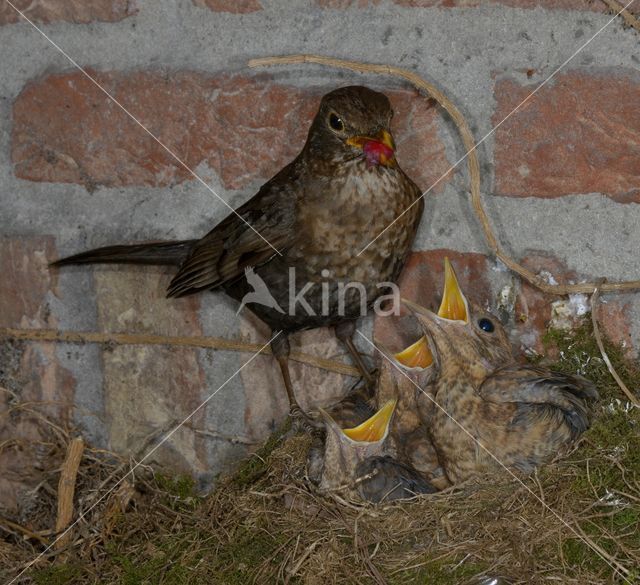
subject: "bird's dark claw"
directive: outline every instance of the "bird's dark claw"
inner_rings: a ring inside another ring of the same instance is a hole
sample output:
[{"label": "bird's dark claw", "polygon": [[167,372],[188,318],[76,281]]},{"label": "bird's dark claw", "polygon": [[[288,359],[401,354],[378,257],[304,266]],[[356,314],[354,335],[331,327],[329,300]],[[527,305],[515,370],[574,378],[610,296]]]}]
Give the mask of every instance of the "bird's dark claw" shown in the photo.
[{"label": "bird's dark claw", "polygon": [[290,409],[290,416],[292,420],[292,428],[296,433],[316,434],[319,430],[324,428],[321,421],[306,413],[297,405],[292,405]]}]

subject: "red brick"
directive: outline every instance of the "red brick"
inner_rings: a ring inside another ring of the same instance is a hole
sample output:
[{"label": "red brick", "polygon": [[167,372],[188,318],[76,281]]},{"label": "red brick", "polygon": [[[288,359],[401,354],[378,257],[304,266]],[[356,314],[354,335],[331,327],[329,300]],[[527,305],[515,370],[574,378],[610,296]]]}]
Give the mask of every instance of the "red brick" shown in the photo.
[{"label": "red brick", "polygon": [[[525,282],[519,288],[515,306],[515,321],[517,333],[522,340],[524,348],[532,349],[539,353],[543,353],[542,335],[546,331],[552,316],[552,303],[561,297],[545,294],[535,287]],[[576,273],[568,270],[566,265],[551,255],[543,253],[533,253],[521,259],[520,264],[537,274],[551,275],[559,282],[576,281]]]},{"label": "red brick", "polygon": [[50,327],[56,325],[51,315],[47,297],[49,290],[55,290],[57,286],[57,274],[48,268],[48,263],[57,257],[53,237],[48,236],[4,238],[0,241],[0,297],[0,327]]},{"label": "red brick", "polygon": [[[74,23],[88,23],[96,21],[105,22],[117,22],[138,12],[134,0],[14,0],[11,2],[31,20],[40,23],[47,23],[57,21],[62,21]],[[1,2],[0,7],[0,25],[9,24],[17,22],[26,22],[7,2]]]},{"label": "red brick", "polygon": [[[221,76],[213,77],[191,72],[182,72],[169,75],[148,72],[96,74],[101,84],[192,169],[204,162],[217,172],[226,188],[238,189],[257,179],[266,180],[295,156],[304,144],[309,125],[322,92],[308,91],[277,84],[264,77]],[[27,180],[79,183],[91,189],[98,185],[111,186],[137,185],[166,186],[193,178],[186,170],[79,72],[50,76],[27,86],[16,100],[13,113],[12,159],[16,176]],[[449,168],[443,145],[437,134],[437,110],[411,91],[396,91],[389,94],[398,113],[394,122],[399,149],[398,158],[422,188],[428,186]]]},{"label": "red brick", "polygon": [[[640,110],[637,98],[640,91],[640,74],[628,72],[601,74],[575,71],[558,75],[554,81],[540,90],[517,112],[498,128],[495,137],[495,157],[496,191],[499,195],[522,197],[558,197],[566,194],[600,192],[620,202],[640,202]],[[513,80],[506,79],[496,82],[495,93],[497,104],[492,123],[497,124],[535,89],[535,85],[521,85]]]},{"label": "red brick", "polygon": [[[49,302],[51,297],[57,296],[57,274],[48,268],[48,262],[57,257],[53,238],[48,236],[31,237],[3,238],[0,248],[0,269],[2,276],[0,284],[0,326],[28,329],[39,328],[55,328],[58,324],[51,312]],[[49,412],[59,418],[63,424],[68,418],[75,391],[75,380],[71,373],[59,364],[54,343],[19,342],[11,344],[5,343],[0,354],[1,383],[11,388],[23,401],[51,401]]]},{"label": "red brick", "polygon": [[[432,310],[437,310],[442,296],[444,273],[444,257],[449,258],[456,272],[462,291],[470,302],[483,306],[491,299],[491,287],[487,277],[489,270],[489,264],[486,256],[475,253],[461,253],[445,249],[413,252],[405,265],[399,284],[402,297],[415,302]],[[399,350],[418,338],[420,334],[415,319],[403,311],[401,316],[376,317],[374,331],[375,340],[393,350]]]},{"label": "red brick", "polygon": [[193,0],[194,5],[206,8],[216,12],[247,13],[258,11],[262,9],[261,3],[257,0]]},{"label": "red brick", "polygon": [[[148,436],[159,428],[175,426],[196,409],[205,398],[209,390],[196,348],[154,346],[150,345],[129,345],[103,350],[103,356],[105,410],[111,447],[118,452],[137,452]],[[109,332],[144,333],[166,335],[200,336],[202,332],[197,313],[201,300],[196,296],[176,300],[165,298],[166,286],[170,278],[170,271],[156,267],[102,267],[94,271],[99,330]],[[155,460],[178,470],[196,472],[206,468],[206,447],[203,439],[186,426],[176,432],[166,444],[159,448]],[[204,407],[189,422],[189,427],[204,428]]]},{"label": "red brick", "polygon": [[613,297],[606,298],[606,302],[600,302],[596,310],[596,315],[599,327],[612,342],[624,348],[625,353],[629,356],[637,355],[637,352],[633,345],[631,330],[631,301],[623,298],[611,296]]}]

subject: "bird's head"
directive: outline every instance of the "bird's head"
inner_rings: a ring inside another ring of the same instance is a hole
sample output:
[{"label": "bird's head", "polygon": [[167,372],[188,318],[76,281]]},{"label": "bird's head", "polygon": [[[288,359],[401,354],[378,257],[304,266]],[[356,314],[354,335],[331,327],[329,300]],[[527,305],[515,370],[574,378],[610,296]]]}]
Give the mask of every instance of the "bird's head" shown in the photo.
[{"label": "bird's head", "polygon": [[395,144],[390,131],[390,125],[393,114],[390,102],[385,95],[362,86],[350,86],[337,89],[325,95],[322,99],[319,110],[311,126],[306,147],[314,158],[333,162],[343,162],[360,158],[366,161],[369,166],[395,166]]},{"label": "bird's head", "polygon": [[384,453],[390,425],[397,401],[393,399],[386,402],[373,416],[354,428],[342,429],[332,417],[324,410],[320,409],[326,429],[325,456],[321,484],[322,488],[332,488],[348,483],[354,479],[357,465],[369,457],[379,456]]},{"label": "bird's head", "polygon": [[512,360],[512,352],[506,331],[495,316],[469,303],[460,288],[452,265],[445,259],[445,292],[440,310],[437,314],[413,302],[403,300],[403,304],[412,312],[422,328],[436,376],[446,374],[467,376],[473,383],[480,383],[486,376],[497,368]]},{"label": "bird's head", "polygon": [[[461,290],[455,273],[449,260],[445,257],[444,264],[444,284],[442,298],[437,314],[441,318],[453,321],[468,322],[469,305]],[[432,370],[434,359],[427,336],[423,335],[421,337],[404,349],[396,353],[385,352],[388,358],[395,362],[397,366],[408,373],[417,375],[418,379],[425,377],[421,374]]]}]

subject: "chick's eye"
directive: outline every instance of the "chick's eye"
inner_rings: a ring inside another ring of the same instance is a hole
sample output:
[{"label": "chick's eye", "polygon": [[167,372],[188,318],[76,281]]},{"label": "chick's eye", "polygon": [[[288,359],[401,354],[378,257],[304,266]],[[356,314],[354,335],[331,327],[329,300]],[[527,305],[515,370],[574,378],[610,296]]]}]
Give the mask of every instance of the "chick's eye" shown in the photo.
[{"label": "chick's eye", "polygon": [[340,117],[333,113],[329,115],[329,124],[332,129],[336,131],[342,131],[344,128],[344,124]]},{"label": "chick's eye", "polygon": [[490,320],[486,318],[481,318],[478,322],[478,326],[484,331],[489,333],[493,332],[495,328],[493,322]]}]

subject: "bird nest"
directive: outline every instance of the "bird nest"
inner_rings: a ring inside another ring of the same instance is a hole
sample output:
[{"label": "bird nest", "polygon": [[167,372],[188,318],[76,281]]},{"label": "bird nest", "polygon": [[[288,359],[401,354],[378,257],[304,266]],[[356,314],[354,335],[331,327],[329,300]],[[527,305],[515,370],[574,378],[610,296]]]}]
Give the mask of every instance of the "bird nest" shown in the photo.
[{"label": "bird nest", "polygon": [[[43,427],[39,444],[24,447],[46,449],[49,465],[22,516],[0,522],[0,579],[9,581],[27,567],[16,583],[207,583],[226,584],[269,583],[428,583],[432,584],[497,583],[536,583],[591,584],[635,582],[640,578],[640,410],[623,401],[618,385],[612,380],[594,342],[588,323],[572,334],[553,332],[547,335],[548,355],[556,356],[553,367],[594,379],[601,393],[593,425],[569,456],[517,481],[508,475],[479,478],[434,495],[387,505],[363,505],[345,500],[340,493],[322,494],[306,479],[306,456],[311,440],[282,429],[208,496],[196,496],[191,478],[171,477],[142,466],[121,482],[132,461],[87,446],[82,456],[75,481],[74,518],[86,511],[64,546],[53,549],[29,566],[51,541],[60,503],[56,490],[61,466],[72,441],[70,431],[56,426],[32,404],[17,408],[15,416],[37,417]],[[608,343],[607,350],[623,380],[632,388],[640,387],[639,365],[624,358],[622,350]],[[100,501],[101,496],[118,483],[109,496]]]}]

